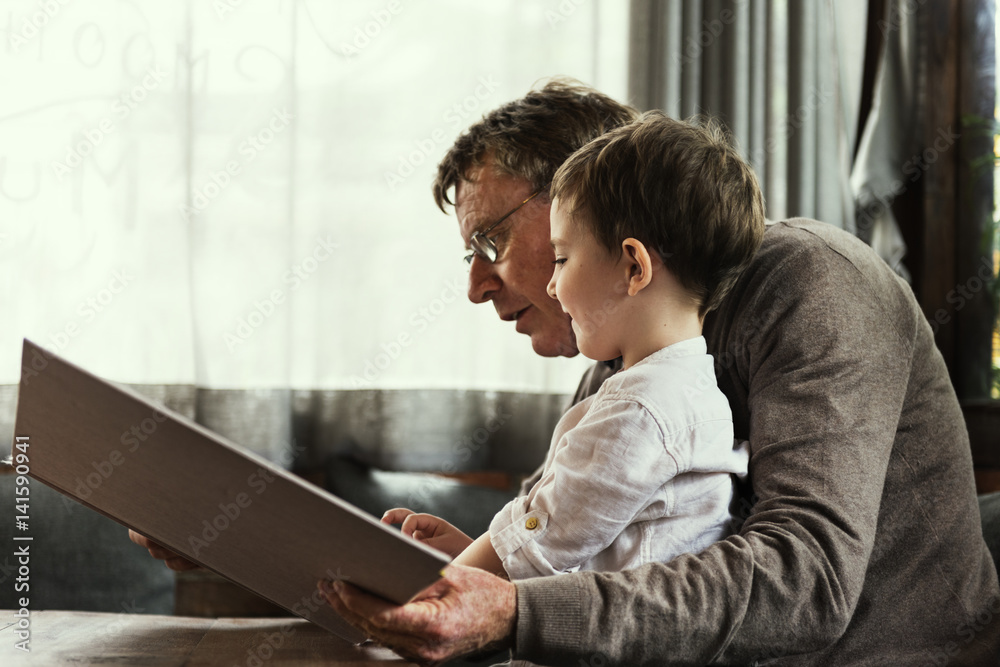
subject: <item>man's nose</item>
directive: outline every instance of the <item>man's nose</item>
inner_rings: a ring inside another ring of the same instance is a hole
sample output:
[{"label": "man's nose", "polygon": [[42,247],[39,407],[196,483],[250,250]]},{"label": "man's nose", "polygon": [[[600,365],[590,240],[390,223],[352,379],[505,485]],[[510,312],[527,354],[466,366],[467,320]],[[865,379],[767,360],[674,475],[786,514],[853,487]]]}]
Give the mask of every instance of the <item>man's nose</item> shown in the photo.
[{"label": "man's nose", "polygon": [[473,303],[484,303],[490,301],[502,286],[502,281],[496,271],[495,265],[474,254],[469,271],[467,297]]}]

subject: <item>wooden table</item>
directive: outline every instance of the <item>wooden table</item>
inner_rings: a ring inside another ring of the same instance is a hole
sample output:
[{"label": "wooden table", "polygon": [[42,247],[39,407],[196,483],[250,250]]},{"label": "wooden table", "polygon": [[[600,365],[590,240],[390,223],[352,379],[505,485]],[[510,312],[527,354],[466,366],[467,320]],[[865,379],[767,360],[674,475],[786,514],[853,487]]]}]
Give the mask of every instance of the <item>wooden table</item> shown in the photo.
[{"label": "wooden table", "polygon": [[371,646],[357,647],[300,618],[207,618],[82,612],[38,611],[30,614],[30,653],[15,649],[18,638],[15,634],[17,619],[12,610],[0,610],[0,665],[76,666],[94,664],[117,666],[127,665],[165,667],[179,666],[266,667],[285,665],[308,667],[315,665],[349,665],[356,667],[391,665],[398,667],[412,665],[388,649]]}]

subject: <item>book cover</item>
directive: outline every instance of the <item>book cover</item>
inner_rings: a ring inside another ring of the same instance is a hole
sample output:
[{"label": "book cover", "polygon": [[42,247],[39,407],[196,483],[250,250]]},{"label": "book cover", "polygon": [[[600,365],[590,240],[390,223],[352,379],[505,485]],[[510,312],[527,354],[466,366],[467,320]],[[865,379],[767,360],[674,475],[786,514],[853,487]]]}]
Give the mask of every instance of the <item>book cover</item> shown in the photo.
[{"label": "book cover", "polygon": [[404,603],[439,578],[448,557],[409,538],[339,498],[122,385],[105,381],[24,339],[13,452],[27,454],[26,474],[286,609],[356,644],[366,637],[344,621],[315,593],[318,579],[342,579],[393,602]]}]

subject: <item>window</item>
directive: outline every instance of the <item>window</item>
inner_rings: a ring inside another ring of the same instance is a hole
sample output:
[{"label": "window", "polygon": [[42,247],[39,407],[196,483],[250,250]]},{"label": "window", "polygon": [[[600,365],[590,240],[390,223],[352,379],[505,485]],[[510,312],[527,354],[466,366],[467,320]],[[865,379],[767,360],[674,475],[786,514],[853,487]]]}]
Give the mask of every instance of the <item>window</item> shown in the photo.
[{"label": "window", "polygon": [[22,335],[100,374],[127,382],[185,384],[222,388],[281,387],[340,389],[464,388],[567,393],[573,390],[587,359],[548,361],[535,356],[527,338],[498,320],[492,306],[471,305],[466,298],[466,270],[455,218],[437,211],[429,192],[436,165],[457,135],[484,113],[554,75],[570,75],[624,100],[627,74],[627,2],[514,2],[510,3],[328,2],[313,0],[289,3],[133,2],[52,3],[54,15],[47,17],[33,0],[23,0],[0,17],[6,43],[0,53],[3,88],[0,137],[0,267],[7,323],[0,335],[0,383],[16,382]]},{"label": "window", "polygon": [[[993,224],[991,240],[994,277],[1000,276],[1000,86],[997,86],[996,107],[994,114],[995,131],[994,136],[994,193],[993,200],[994,206],[992,220]],[[990,397],[994,399],[1000,399],[1000,285],[995,282],[992,286],[992,301],[995,318],[992,339],[992,370],[990,386]],[[995,71],[1000,73],[1000,49],[995,49]],[[1000,18],[995,18],[995,37],[1000,38]],[[995,39],[995,45],[1000,39]]]}]

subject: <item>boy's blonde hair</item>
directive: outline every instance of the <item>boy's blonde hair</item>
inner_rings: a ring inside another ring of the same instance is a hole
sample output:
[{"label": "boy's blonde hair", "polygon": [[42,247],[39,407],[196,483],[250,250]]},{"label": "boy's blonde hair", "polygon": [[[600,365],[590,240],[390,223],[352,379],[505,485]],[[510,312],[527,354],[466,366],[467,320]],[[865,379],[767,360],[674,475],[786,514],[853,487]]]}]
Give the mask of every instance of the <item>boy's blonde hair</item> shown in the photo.
[{"label": "boy's blonde hair", "polygon": [[765,223],[764,204],[756,176],[716,123],[703,120],[687,122],[669,118],[660,112],[647,112],[634,122],[612,130],[586,144],[570,156],[554,175],[550,195],[559,198],[573,217],[589,227],[599,242],[613,254],[621,252],[621,242],[632,236],[657,253],[666,267],[697,300],[701,316],[717,307],[750,262],[762,242]]}]

